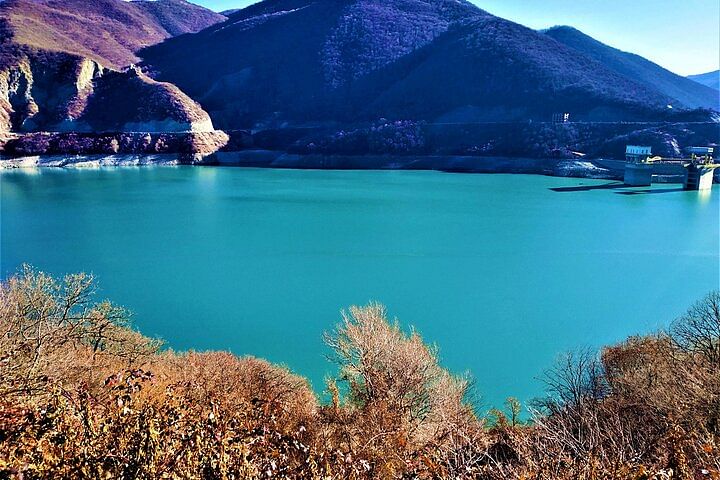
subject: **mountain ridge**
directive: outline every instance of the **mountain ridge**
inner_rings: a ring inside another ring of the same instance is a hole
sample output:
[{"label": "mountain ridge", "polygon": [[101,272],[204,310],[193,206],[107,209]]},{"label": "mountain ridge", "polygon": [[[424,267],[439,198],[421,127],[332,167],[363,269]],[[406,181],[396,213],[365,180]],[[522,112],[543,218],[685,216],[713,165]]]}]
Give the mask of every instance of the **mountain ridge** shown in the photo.
[{"label": "mountain ridge", "polygon": [[583,54],[599,62],[626,77],[651,86],[661,93],[678,101],[688,108],[712,108],[719,111],[720,104],[717,94],[707,87],[693,82],[662,67],[636,54],[622,51],[601,42],[573,27],[567,26],[557,26],[541,31],[546,35]]},{"label": "mountain ridge", "polygon": [[634,80],[545,35],[487,13],[469,2],[444,0],[345,0],[339,3],[326,0],[266,0],[230,14],[227,21],[191,35],[175,38],[142,50],[143,64],[160,79],[175,83],[199,101],[224,128],[252,128],[270,124],[371,120],[379,117],[434,120],[446,118],[461,110],[465,112],[463,121],[550,119],[555,112],[570,112],[579,120],[665,119],[668,103],[682,110],[684,105],[645,83]]},{"label": "mountain ridge", "polygon": [[702,74],[691,75],[687,77],[687,78],[711,88],[720,91],[720,70],[714,70],[716,71],[709,72]]},{"label": "mountain ridge", "polygon": [[[601,119],[612,117],[611,109],[627,109],[628,114],[642,115],[642,110],[649,105],[657,111],[663,110],[669,100],[610,71],[605,71],[595,62],[575,55],[570,51],[530,29],[519,24],[492,16],[486,16],[456,26],[424,50],[413,53],[403,60],[401,80],[382,93],[373,105],[383,105],[383,110],[394,103],[397,112],[406,108],[420,108],[428,112],[427,105],[435,101],[445,105],[435,105],[435,111],[445,110],[440,121],[491,121],[500,116],[500,120],[550,119],[554,112],[571,112],[575,119],[586,117]],[[592,110],[583,111],[586,104],[592,104],[592,96],[604,95],[606,105],[596,104]],[[600,71],[604,77],[603,92],[593,83],[591,73]],[[441,98],[435,91],[434,81],[442,83],[446,91]],[[637,98],[644,98],[644,104],[636,104]],[[402,92],[414,92],[404,98]],[[431,120],[427,113],[421,117]],[[485,113],[477,112],[484,107]]]},{"label": "mountain ridge", "polygon": [[[382,127],[382,135],[368,134],[370,141],[390,142],[390,152],[408,152],[424,141],[417,133],[429,128],[443,133],[428,136],[429,142],[450,142],[459,153],[508,152],[507,133],[515,131],[505,123],[538,125],[531,129],[540,146],[522,150],[551,155],[573,155],[592,139],[561,135],[556,119],[569,112],[571,121],[595,126],[582,129],[582,137],[607,135],[608,130],[596,128],[603,122],[706,122],[719,117],[708,110],[694,110],[676,98],[706,92],[707,88],[677,76],[644,59],[609,47],[573,29],[569,33],[596,48],[588,50],[553,33],[539,32],[493,15],[464,0],[266,0],[222,16],[182,0],[133,1],[101,0],[87,5],[79,0],[10,0],[0,8],[15,14],[0,18],[0,130],[19,132],[46,131],[111,132],[115,131],[206,132],[222,127],[233,138],[249,139],[246,130],[277,132],[278,138],[296,135],[286,127],[319,128],[330,136],[314,136],[331,151],[364,151],[365,136],[358,134],[347,140],[347,133]],[[69,31],[86,30],[71,43],[38,26],[54,11],[61,12],[50,28],[72,16]],[[673,144],[684,141],[668,128],[660,126],[654,137]],[[455,138],[473,125],[488,125],[495,138],[468,132],[469,138]],[[116,34],[146,23],[154,27],[116,43]],[[682,95],[664,88],[652,75],[660,72]],[[309,134],[305,148],[298,142],[299,151],[323,151]],[[42,7],[26,18],[20,15],[36,2]],[[248,142],[232,140],[226,149],[245,148]],[[141,57],[138,67],[117,67]],[[289,144],[281,139],[268,144],[281,149]],[[447,144],[417,151],[447,151]],[[705,142],[703,134],[683,137]],[[207,17],[192,18],[197,8]],[[128,21],[117,27],[120,17]]]}]

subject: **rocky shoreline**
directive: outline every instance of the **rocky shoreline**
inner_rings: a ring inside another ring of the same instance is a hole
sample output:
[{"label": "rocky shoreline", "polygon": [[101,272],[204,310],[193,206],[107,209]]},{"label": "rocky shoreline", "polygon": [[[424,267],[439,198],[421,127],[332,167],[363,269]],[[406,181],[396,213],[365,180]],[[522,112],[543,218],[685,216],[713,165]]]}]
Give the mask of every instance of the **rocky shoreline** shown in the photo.
[{"label": "rocky shoreline", "polygon": [[0,169],[27,168],[89,168],[112,167],[134,167],[160,165],[191,165],[266,168],[357,170],[367,169],[394,170],[430,170],[463,173],[498,173],[531,174],[566,177],[605,179],[622,179],[621,161],[584,161],[548,159],[492,157],[448,156],[335,156],[288,154],[284,152],[261,150],[248,150],[239,152],[217,152],[193,163],[185,154],[113,154],[33,155],[17,157],[0,157]]},{"label": "rocky shoreline", "polygon": [[159,165],[178,165],[185,164],[185,156],[178,154],[127,154],[95,155],[41,155],[6,158],[0,157],[0,169],[31,168],[83,168],[148,166]]},{"label": "rocky shoreline", "polygon": [[215,165],[267,168],[316,169],[357,170],[369,169],[384,170],[430,170],[461,173],[501,173],[534,174],[567,177],[610,179],[622,178],[623,161],[583,161],[564,159],[509,157],[491,157],[448,155],[407,155],[403,156],[385,155],[335,155],[301,154],[262,150],[249,150],[240,152],[218,152],[211,157]]},{"label": "rocky shoreline", "polygon": [[188,164],[199,163],[229,143],[230,138],[225,132],[215,130],[206,132],[119,132],[97,133],[61,132],[41,132],[22,134],[9,134],[0,139],[1,165],[7,167],[28,165],[33,166],[62,166],[84,162],[86,157],[141,157],[160,158],[175,157],[175,162]]},{"label": "rocky shoreline", "polygon": [[[500,148],[495,151],[480,152],[446,147],[452,144],[445,136],[441,140],[422,133],[422,142],[413,142],[414,148],[401,148],[390,151],[380,148],[368,151],[346,147],[362,145],[365,133],[355,135],[351,142],[324,143],[322,148],[306,148],[315,139],[328,136],[316,128],[301,133],[296,129],[265,130],[253,133],[241,130],[225,132],[217,130],[206,132],[117,132],[95,133],[66,132],[10,134],[0,137],[0,169],[46,167],[84,168],[159,165],[204,165],[270,168],[313,169],[359,169],[435,170],[448,172],[533,174],[566,177],[622,180],[625,162],[608,155],[586,155],[566,148],[561,151],[537,148],[538,138],[530,137],[532,148],[519,144],[515,150]],[[676,167],[657,165],[657,182],[682,183],[683,171]],[[694,130],[705,130],[699,135],[687,136],[684,143],[708,138],[718,131],[718,124],[694,126]],[[619,146],[597,153],[609,153],[621,148],[620,143],[632,139],[624,135],[611,141]],[[478,135],[463,130],[463,138],[477,139]],[[397,131],[407,130],[407,125],[391,130],[394,139]],[[510,137],[510,131],[505,131],[505,139]],[[678,142],[671,142],[677,150]]]}]

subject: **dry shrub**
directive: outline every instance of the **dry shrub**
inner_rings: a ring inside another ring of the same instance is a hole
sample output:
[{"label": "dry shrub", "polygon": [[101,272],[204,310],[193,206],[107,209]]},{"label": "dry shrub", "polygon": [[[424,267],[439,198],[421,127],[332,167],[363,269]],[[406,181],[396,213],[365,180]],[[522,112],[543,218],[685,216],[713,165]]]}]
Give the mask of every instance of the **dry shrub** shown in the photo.
[{"label": "dry shrub", "polygon": [[241,479],[270,478],[321,479],[339,478],[500,479],[720,479],[720,296],[716,291],[695,305],[665,333],[633,338],[595,354],[588,351],[567,355],[546,375],[548,395],[537,403],[530,422],[520,419],[521,404],[509,398],[506,411],[492,410],[490,422],[476,418],[467,400],[469,383],[440,367],[436,348],[426,345],[416,332],[404,333],[396,322],[390,322],[382,305],[354,306],[326,339],[340,368],[340,376],[329,384],[333,402],[320,406],[306,380],[266,361],[232,354],[159,351],[160,343],[131,330],[127,313],[107,302],[95,303],[92,277],[72,274],[60,281],[26,267],[0,286],[0,478],[89,478],[145,479],[166,478]]},{"label": "dry shrub", "polygon": [[368,469],[376,475],[389,477],[405,470],[409,464],[429,451],[444,447],[454,440],[453,435],[466,430],[475,421],[471,407],[463,402],[469,386],[467,380],[453,376],[439,365],[436,349],[425,344],[417,333],[404,334],[397,323],[388,322],[384,306],[371,304],[365,307],[352,307],[348,313],[343,312],[343,321],[333,333],[326,335],[326,342],[333,350],[340,369],[340,383],[347,391],[347,400],[341,403],[337,389],[333,406],[325,409],[326,439],[340,448],[368,460]]},{"label": "dry shrub", "polygon": [[162,395],[149,397],[138,393],[146,388],[151,388],[152,374],[142,370],[133,370],[109,378],[107,388],[109,395],[104,399],[95,398],[87,389],[80,387],[75,391],[53,391],[45,403],[35,408],[20,408],[3,405],[2,411],[9,413],[0,417],[0,475],[16,475],[23,478],[115,478],[119,479],[190,478],[252,478],[273,477],[312,478],[318,471],[317,464],[313,462],[303,429],[288,431],[262,403],[231,401],[235,408],[229,408],[226,397],[211,395],[199,404],[194,387],[182,384],[168,386]]},{"label": "dry shrub", "polygon": [[588,352],[568,357],[545,376],[551,395],[541,402],[542,411],[536,416],[534,430],[529,438],[527,457],[534,470],[550,477],[591,479],[600,478],[720,478],[720,366],[718,352],[720,341],[720,295],[714,291],[691,308],[688,313],[674,322],[669,332],[631,338],[620,344],[603,349],[600,359]]},{"label": "dry shrub", "polygon": [[85,274],[68,275],[60,282],[48,275],[23,266],[20,274],[0,285],[0,396],[17,395],[33,396],[43,393],[47,385],[60,382],[75,383],[81,380],[97,383],[99,377],[93,374],[102,373],[104,367],[120,368],[141,363],[157,352],[161,346],[160,342],[145,337],[130,329],[127,312],[106,301],[94,303],[93,277]]},{"label": "dry shrub", "polygon": [[282,368],[254,358],[238,358],[226,353],[187,353],[157,352],[160,344],[131,330],[126,312],[106,302],[94,303],[92,277],[72,274],[59,283],[47,275],[26,267],[0,287],[0,324],[3,333],[0,387],[0,477],[37,478],[251,478],[286,475],[301,478],[314,475],[318,464],[311,459],[312,422],[317,403],[305,380]]},{"label": "dry shrub", "polygon": [[182,387],[189,400],[200,404],[212,401],[221,402],[226,410],[230,410],[244,408],[251,405],[268,417],[272,416],[275,422],[291,429],[309,425],[317,407],[317,401],[306,380],[281,367],[275,366],[264,360],[249,357],[239,358],[226,352],[190,353],[183,354],[164,354],[154,364],[147,367],[167,383]]}]

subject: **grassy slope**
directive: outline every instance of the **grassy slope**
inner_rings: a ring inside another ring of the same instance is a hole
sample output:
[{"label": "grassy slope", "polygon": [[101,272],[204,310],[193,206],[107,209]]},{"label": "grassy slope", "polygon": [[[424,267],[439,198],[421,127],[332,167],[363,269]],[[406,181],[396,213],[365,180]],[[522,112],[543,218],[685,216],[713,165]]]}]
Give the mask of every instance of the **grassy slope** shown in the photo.
[{"label": "grassy slope", "polygon": [[119,67],[138,61],[133,52],[143,47],[157,43],[173,35],[196,31],[223,20],[224,16],[181,0],[160,0],[156,2],[127,2],[120,0],[97,0],[90,2],[79,0],[8,0],[0,4],[0,14],[5,20],[0,36],[12,38],[13,43],[48,50],[72,53],[91,58],[106,66]]}]

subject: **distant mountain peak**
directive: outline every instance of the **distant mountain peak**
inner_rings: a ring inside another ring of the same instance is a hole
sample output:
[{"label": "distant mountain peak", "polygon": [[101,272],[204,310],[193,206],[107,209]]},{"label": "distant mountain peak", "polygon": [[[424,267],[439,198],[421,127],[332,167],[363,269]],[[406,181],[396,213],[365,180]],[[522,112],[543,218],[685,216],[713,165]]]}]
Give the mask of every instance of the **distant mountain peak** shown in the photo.
[{"label": "distant mountain peak", "polygon": [[716,70],[714,71],[695,75],[691,75],[686,77],[696,82],[719,91],[720,91],[720,70]]}]

